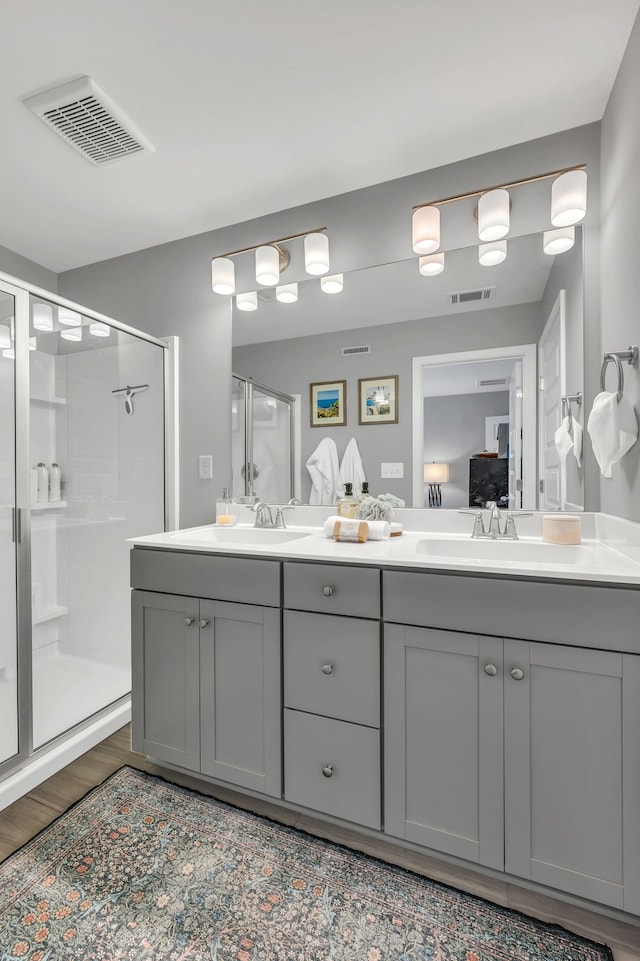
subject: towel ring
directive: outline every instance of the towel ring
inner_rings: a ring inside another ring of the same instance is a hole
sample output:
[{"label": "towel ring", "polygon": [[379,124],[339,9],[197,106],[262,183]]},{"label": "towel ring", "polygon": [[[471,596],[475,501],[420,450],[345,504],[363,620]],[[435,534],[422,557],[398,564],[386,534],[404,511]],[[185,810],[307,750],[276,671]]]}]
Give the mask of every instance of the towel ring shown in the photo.
[{"label": "towel ring", "polygon": [[622,365],[622,360],[627,360],[630,365],[634,365],[638,363],[638,358],[639,352],[637,346],[633,346],[626,351],[611,352],[604,355],[603,365],[601,369],[600,384],[601,392],[606,390],[605,384],[606,370],[609,363],[613,362],[616,364],[618,377],[617,402],[619,404],[622,398],[624,390],[624,375]]}]

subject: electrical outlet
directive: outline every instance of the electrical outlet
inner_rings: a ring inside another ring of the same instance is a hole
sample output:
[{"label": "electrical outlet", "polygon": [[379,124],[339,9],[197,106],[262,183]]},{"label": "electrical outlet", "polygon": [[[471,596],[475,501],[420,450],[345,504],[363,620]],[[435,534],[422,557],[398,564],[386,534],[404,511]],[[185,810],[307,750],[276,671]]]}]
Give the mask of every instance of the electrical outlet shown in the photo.
[{"label": "electrical outlet", "polygon": [[402,479],[404,476],[404,465],[402,461],[398,463],[381,463],[381,478],[387,478]]},{"label": "electrical outlet", "polygon": [[199,475],[199,479],[208,480],[212,480],[212,455],[199,455],[198,459]]}]

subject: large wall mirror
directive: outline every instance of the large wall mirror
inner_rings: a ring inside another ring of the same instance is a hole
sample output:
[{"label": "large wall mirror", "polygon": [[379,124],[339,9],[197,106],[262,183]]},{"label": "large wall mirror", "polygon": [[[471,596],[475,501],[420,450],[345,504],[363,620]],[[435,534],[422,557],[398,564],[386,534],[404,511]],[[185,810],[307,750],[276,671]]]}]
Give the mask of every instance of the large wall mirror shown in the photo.
[{"label": "large wall mirror", "polygon": [[[355,436],[372,492],[389,491],[403,498],[408,505],[429,507],[431,490],[424,478],[424,464],[446,465],[440,489],[442,508],[461,508],[493,498],[518,509],[584,509],[583,473],[574,452],[561,461],[553,439],[567,406],[561,398],[583,393],[583,229],[576,226],[574,246],[553,256],[544,252],[541,231],[508,238],[507,259],[492,267],[480,265],[477,244],[446,251],[444,271],[435,276],[420,276],[417,257],[345,273],[341,293],[323,293],[318,278],[299,282],[297,302],[280,304],[272,290],[258,292],[258,310],[246,314],[233,307],[233,371],[300,399],[297,492],[308,503],[312,481],[304,464],[324,436],[334,438],[341,458],[350,439]],[[359,424],[358,381],[398,375],[398,423],[369,421]],[[346,425],[311,427],[309,384],[346,381]],[[582,424],[583,412],[577,400],[569,405],[574,422]],[[485,497],[490,489],[497,497]]]}]

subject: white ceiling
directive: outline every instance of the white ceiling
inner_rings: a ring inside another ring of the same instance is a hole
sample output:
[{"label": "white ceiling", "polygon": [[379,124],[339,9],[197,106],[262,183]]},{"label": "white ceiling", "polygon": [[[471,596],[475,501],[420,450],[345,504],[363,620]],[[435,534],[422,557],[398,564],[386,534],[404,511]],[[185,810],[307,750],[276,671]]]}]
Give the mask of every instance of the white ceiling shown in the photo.
[{"label": "white ceiling", "polygon": [[[2,174],[0,178],[0,243],[58,272],[408,174],[601,119],[639,4],[639,0],[539,0],[528,4],[506,0],[396,0],[326,0],[321,4],[291,0],[109,0],[101,3],[84,0],[3,0],[0,69],[0,124],[2,132]],[[26,95],[89,74],[154,144],[157,151],[101,168],[93,167],[41,123],[20,102]]]}]

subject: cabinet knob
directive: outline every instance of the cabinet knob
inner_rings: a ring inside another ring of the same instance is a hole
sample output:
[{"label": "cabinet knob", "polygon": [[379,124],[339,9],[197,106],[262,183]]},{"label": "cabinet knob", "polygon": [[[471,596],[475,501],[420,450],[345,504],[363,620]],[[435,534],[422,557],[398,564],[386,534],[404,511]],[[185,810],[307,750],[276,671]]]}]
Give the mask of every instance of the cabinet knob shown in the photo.
[{"label": "cabinet knob", "polygon": [[326,675],[330,675],[333,671],[333,665],[329,663],[322,665],[322,672]]},{"label": "cabinet knob", "polygon": [[524,673],[519,667],[515,667],[510,670],[511,677],[515,680],[522,680],[524,677]]},{"label": "cabinet knob", "polygon": [[209,623],[209,619],[204,618],[199,621],[199,628],[203,629],[207,627]]},{"label": "cabinet knob", "polygon": [[334,587],[329,585],[323,587],[322,591],[323,595],[328,597],[334,594]]},{"label": "cabinet knob", "polygon": [[192,625],[195,621],[195,617],[191,616],[189,616],[184,619],[184,625],[188,627]]},{"label": "cabinet knob", "polygon": [[327,765],[323,766],[322,771],[323,776],[327,778],[331,778],[333,774],[333,765],[328,764],[330,765]]},{"label": "cabinet knob", "polygon": [[492,664],[486,664],[484,668],[485,673],[490,676],[494,676],[497,675],[498,671],[496,666]]}]

